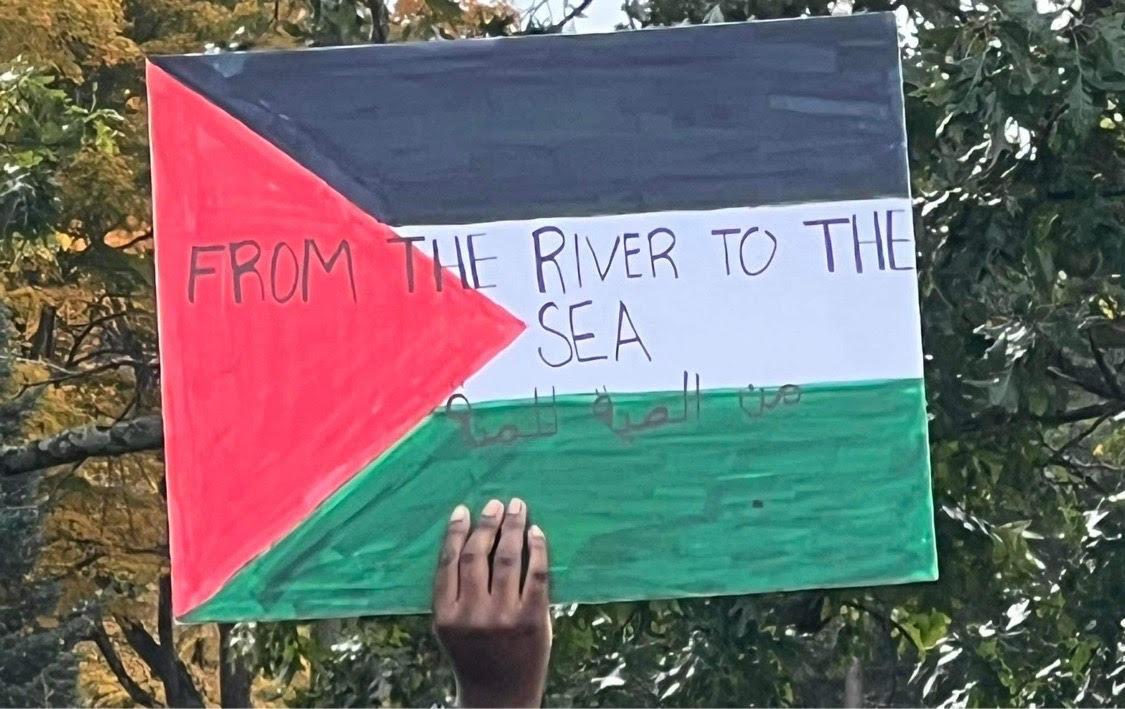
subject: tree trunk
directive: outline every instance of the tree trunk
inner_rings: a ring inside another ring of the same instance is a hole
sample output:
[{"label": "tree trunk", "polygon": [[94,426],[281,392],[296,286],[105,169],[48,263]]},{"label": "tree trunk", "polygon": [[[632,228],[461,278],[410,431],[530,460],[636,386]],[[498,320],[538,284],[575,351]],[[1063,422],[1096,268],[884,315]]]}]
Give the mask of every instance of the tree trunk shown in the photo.
[{"label": "tree trunk", "polygon": [[372,24],[369,38],[369,42],[376,44],[382,44],[387,42],[389,38],[389,14],[388,9],[384,0],[365,0],[365,4],[372,16]]},{"label": "tree trunk", "polygon": [[[313,622],[310,626],[310,632],[311,636],[321,648],[329,648],[339,639],[343,626],[343,621],[339,619],[324,619]],[[316,686],[318,669],[315,665],[309,667],[309,686]]]},{"label": "tree trunk", "polygon": [[159,705],[153,697],[130,676],[105,629],[101,618],[95,618],[90,638],[95,643],[113,674],[134,703],[143,707],[155,707]]},{"label": "tree trunk", "polygon": [[202,697],[186,667],[179,658],[174,639],[171,593],[171,582],[169,574],[163,574],[160,579],[158,605],[158,640],[163,651],[164,671],[159,673],[165,687],[166,699],[169,706],[184,707],[203,707]]},{"label": "tree trunk", "polygon": [[157,613],[157,640],[152,636],[142,624],[129,618],[117,617],[118,622],[128,643],[164,686],[166,705],[173,707],[204,707],[203,697],[188,669],[180,659],[174,641],[171,602],[170,576],[164,573],[160,580]]},{"label": "tree trunk", "polygon": [[44,305],[41,310],[37,329],[31,340],[30,359],[47,359],[53,358],[55,341],[55,327],[57,311],[56,307],[51,305]]},{"label": "tree trunk", "polygon": [[241,658],[230,649],[230,635],[233,624],[225,623],[218,623],[219,632],[220,690],[220,707],[250,707],[251,675]]},{"label": "tree trunk", "polygon": [[861,660],[857,657],[852,659],[851,664],[848,669],[845,677],[844,698],[843,706],[851,709],[863,706],[863,670]]}]

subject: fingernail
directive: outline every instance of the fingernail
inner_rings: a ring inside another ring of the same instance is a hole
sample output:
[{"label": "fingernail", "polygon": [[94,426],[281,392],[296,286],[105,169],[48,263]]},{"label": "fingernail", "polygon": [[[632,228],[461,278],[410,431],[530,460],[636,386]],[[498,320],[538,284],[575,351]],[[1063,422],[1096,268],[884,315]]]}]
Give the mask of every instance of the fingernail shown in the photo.
[{"label": "fingernail", "polygon": [[453,510],[449,519],[450,522],[459,522],[468,520],[470,513],[468,508],[462,504],[458,504]]},{"label": "fingernail", "polygon": [[532,525],[529,529],[529,534],[534,537],[541,538],[545,538],[544,533],[538,525]]},{"label": "fingernail", "polygon": [[519,498],[512,498],[507,508],[507,512],[511,514],[518,514],[522,512],[524,508],[524,502]]},{"label": "fingernail", "polygon": [[482,515],[490,517],[496,516],[504,509],[503,502],[492,498],[484,507],[482,511]]}]

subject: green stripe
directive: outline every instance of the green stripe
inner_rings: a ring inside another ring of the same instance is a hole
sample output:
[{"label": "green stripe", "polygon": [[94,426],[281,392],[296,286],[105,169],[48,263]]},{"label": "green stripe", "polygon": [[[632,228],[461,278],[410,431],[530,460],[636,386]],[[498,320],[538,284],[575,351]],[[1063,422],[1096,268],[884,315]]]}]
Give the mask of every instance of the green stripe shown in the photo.
[{"label": "green stripe", "polygon": [[[523,497],[548,535],[552,558],[552,598],[557,602],[593,602],[923,581],[937,578],[922,381],[898,380],[802,387],[800,402],[748,417],[733,390],[703,392],[698,419],[640,431],[625,441],[591,414],[592,395],[558,398],[558,435],[467,449],[459,427],[442,410],[432,415],[402,441],[346,484],[293,532],[241,570],[222,590],[183,619],[189,622],[333,617],[427,610],[432,572],[447,512],[459,501],[478,507],[489,498]],[[529,431],[535,419],[528,401],[488,403],[474,408],[474,431],[495,433],[507,422]],[[616,417],[640,421],[653,406],[665,405],[677,416],[682,406],[679,392],[613,396]]]}]

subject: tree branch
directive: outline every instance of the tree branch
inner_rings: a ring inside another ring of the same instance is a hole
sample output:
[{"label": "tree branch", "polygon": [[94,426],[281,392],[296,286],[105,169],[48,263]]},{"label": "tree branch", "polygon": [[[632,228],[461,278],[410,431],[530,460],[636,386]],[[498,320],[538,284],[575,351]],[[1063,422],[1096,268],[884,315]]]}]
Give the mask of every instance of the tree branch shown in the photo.
[{"label": "tree branch", "polygon": [[115,617],[128,643],[161,681],[165,690],[165,698],[168,706],[180,706],[203,707],[203,700],[184,664],[179,660],[174,643],[170,642],[167,646],[157,642],[142,624],[131,619],[119,617]]},{"label": "tree branch", "polygon": [[1031,420],[1041,423],[1053,425],[1083,421],[1107,415],[1113,416],[1125,410],[1125,402],[1113,401],[1091,405],[1058,414],[1036,417]]},{"label": "tree branch", "polygon": [[924,649],[918,646],[913,636],[908,632],[906,628],[896,621],[889,615],[878,611],[858,601],[843,601],[840,606],[849,607],[867,614],[886,624],[893,626],[899,632],[902,637],[915,647],[918,652],[923,652]]},{"label": "tree branch", "polygon": [[1114,396],[1119,399],[1125,400],[1125,394],[1114,372],[1109,366],[1105,359],[1103,351],[1096,345],[1091,331],[1087,331],[1087,338],[1095,363],[1107,385]]},{"label": "tree branch", "polygon": [[66,366],[69,367],[73,366],[79,350],[86,337],[90,335],[94,328],[100,325],[104,326],[108,322],[114,319],[127,316],[134,313],[129,308],[124,311],[118,312],[113,312],[90,320],[83,325],[78,335],[76,335],[66,360]]},{"label": "tree branch", "polygon": [[24,384],[15,395],[15,398],[36,387],[53,385],[112,370],[125,366],[136,368],[146,364],[131,358],[120,360],[115,360],[96,366],[69,372],[56,377]]},{"label": "tree branch", "polygon": [[146,664],[152,669],[155,674],[161,675],[165,664],[161,647],[142,624],[131,619],[115,615],[115,620],[121,628],[124,636],[129,645]]},{"label": "tree branch", "polygon": [[123,244],[110,247],[119,250],[123,250],[142,242],[153,238],[153,234],[152,230],[150,230],[134,238]]},{"label": "tree branch", "polygon": [[1072,458],[1062,455],[1059,463],[1071,473],[1079,478],[1087,485],[1101,495],[1108,497],[1111,492],[1098,482],[1091,474],[1082,469],[1089,466],[1081,462]]},{"label": "tree branch", "polygon": [[968,420],[954,423],[947,432],[933,432],[933,440],[941,440],[955,436],[978,433],[986,433],[1007,427],[1023,424],[1034,423],[1054,426],[1085,421],[1108,415],[1109,418],[1125,411],[1125,402],[1115,400],[1077,408],[1059,413],[1040,416],[1006,416],[998,418],[992,417],[983,419],[975,417]]},{"label": "tree branch", "polygon": [[1053,451],[1053,457],[1048,460],[1048,464],[1059,462],[1065,460],[1065,455],[1067,451],[1093,433],[1103,423],[1110,418],[1112,414],[1107,413],[1098,417],[1093,424],[1087,427],[1068,441],[1058,449]]},{"label": "tree branch", "polygon": [[154,707],[159,706],[155,699],[129,675],[106,632],[101,620],[97,619],[93,626],[90,638],[98,648],[110,669],[133,702],[143,707]]},{"label": "tree branch", "polygon": [[1106,198],[1115,198],[1125,196],[1125,189],[1109,189],[1097,192],[1093,192],[1086,195],[1079,195],[1075,190],[1063,191],[1048,191],[1045,196],[1050,200],[1061,201],[1074,199],[1080,196],[1096,196]]},{"label": "tree branch", "polygon": [[593,0],[581,0],[581,2],[564,15],[563,19],[548,28],[545,33],[556,33],[562,31],[566,24],[578,16],[587,9]]},{"label": "tree branch", "polygon": [[155,415],[137,417],[108,427],[92,424],[65,430],[50,437],[17,445],[0,448],[0,476],[7,477],[40,470],[58,465],[77,462],[89,458],[160,449],[163,445],[163,431],[160,417]]},{"label": "tree branch", "polygon": [[1073,385],[1092,395],[1102,398],[1113,398],[1107,390],[1103,389],[1099,385],[1081,377],[1077,374],[1073,368],[1069,370],[1058,366],[1049,366],[1045,369],[1048,375]]},{"label": "tree branch", "polygon": [[1094,395],[1104,399],[1111,399],[1118,398],[1113,391],[1103,384],[1101,373],[1088,368],[1082,367],[1070,360],[1056,347],[1052,347],[1050,351],[1052,366],[1048,366],[1047,370],[1048,374],[1068,382]]}]

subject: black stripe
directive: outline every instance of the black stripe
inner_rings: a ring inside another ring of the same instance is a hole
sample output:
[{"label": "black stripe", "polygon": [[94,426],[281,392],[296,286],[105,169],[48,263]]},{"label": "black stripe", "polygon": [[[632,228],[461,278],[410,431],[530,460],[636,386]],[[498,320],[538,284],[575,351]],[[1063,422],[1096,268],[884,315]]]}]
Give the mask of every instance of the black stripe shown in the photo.
[{"label": "black stripe", "polygon": [[359,206],[390,225],[470,223],[506,219],[686,209],[909,195],[894,15],[882,13],[847,17],[745,23],[601,34],[417,43],[318,50],[165,57],[153,60],[315,172]]}]

